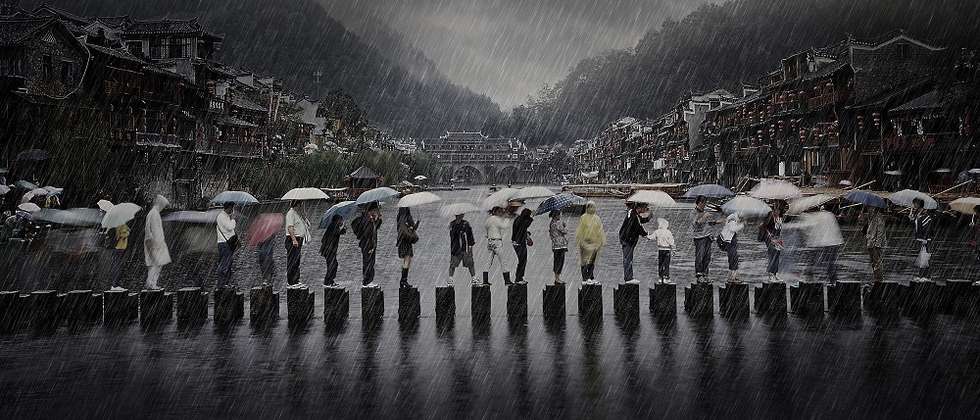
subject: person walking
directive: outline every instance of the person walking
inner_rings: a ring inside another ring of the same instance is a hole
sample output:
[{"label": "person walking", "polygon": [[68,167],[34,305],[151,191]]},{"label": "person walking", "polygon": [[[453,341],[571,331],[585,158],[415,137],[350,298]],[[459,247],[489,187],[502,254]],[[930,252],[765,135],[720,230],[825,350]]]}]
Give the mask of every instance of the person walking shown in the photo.
[{"label": "person walking", "polygon": [[784,221],[783,212],[783,206],[781,202],[777,202],[773,204],[772,209],[764,222],[760,227],[760,236],[767,247],[767,270],[769,282],[780,282],[778,275],[781,253],[784,248],[784,242],[781,238],[782,225]]},{"label": "person walking", "polygon": [[323,283],[325,287],[330,287],[335,286],[335,279],[337,274],[338,266],[337,256],[339,247],[340,236],[347,232],[343,225],[343,217],[336,213],[331,219],[330,223],[324,233],[321,242],[320,253],[324,258],[326,262],[326,271]]},{"label": "person walking", "polygon": [[228,287],[231,281],[233,256],[238,244],[238,239],[235,231],[237,223],[231,216],[234,209],[234,202],[226,202],[223,206],[223,210],[218,215],[216,219],[216,225],[218,253],[217,282],[216,287],[221,288]]},{"label": "person walking", "polygon": [[507,270],[508,265],[505,260],[505,254],[502,248],[503,239],[507,230],[512,228],[512,220],[505,216],[506,210],[500,207],[494,207],[485,223],[486,231],[487,245],[490,256],[488,264],[488,269],[483,274],[483,284],[489,285],[489,272],[492,268],[494,261],[498,261],[501,268],[502,274],[505,284],[512,284],[510,280],[510,274]]},{"label": "person walking", "polygon": [[398,214],[396,218],[397,228],[397,235],[396,244],[398,253],[398,257],[402,260],[402,265],[400,283],[400,287],[410,287],[408,280],[408,276],[412,261],[413,255],[413,246],[418,240],[417,230],[419,226],[419,222],[414,221],[410,210],[407,206],[398,209]]},{"label": "person walking", "polygon": [[286,231],[285,247],[287,254],[287,282],[288,286],[293,286],[302,285],[300,278],[301,271],[300,267],[302,246],[308,237],[309,233],[309,223],[307,219],[300,211],[300,201],[294,200],[290,202],[290,208],[285,217]]},{"label": "person walking", "polygon": [[912,281],[921,282],[928,281],[930,276],[930,254],[928,246],[931,241],[932,221],[932,217],[924,207],[924,202],[920,197],[912,200],[912,207],[909,217],[913,224],[913,234],[914,240],[918,246],[918,253],[915,262],[918,272]]},{"label": "person walking", "polygon": [[602,223],[597,214],[597,208],[594,202],[590,201],[586,204],[585,213],[580,219],[576,232],[576,240],[580,255],[580,263],[583,283],[588,284],[592,284],[596,283],[594,277],[595,264],[600,250],[606,243],[606,238]]},{"label": "person walking", "polygon": [[844,243],[843,236],[835,215],[821,208],[820,210],[801,214],[799,222],[792,224],[784,224],[783,228],[799,228],[803,230],[805,240],[808,247],[817,249],[817,258],[814,264],[818,267],[825,267],[828,285],[835,285],[837,281],[837,261],[840,249]]},{"label": "person walking", "polygon": [[377,202],[368,204],[368,208],[352,221],[352,228],[358,243],[362,256],[362,285],[366,287],[378,287],[378,284],[374,282],[377,247],[377,238],[378,230],[382,223],[382,219]]},{"label": "person walking", "polygon": [[726,252],[728,263],[729,274],[728,281],[735,283],[740,282],[737,273],[740,264],[738,250],[738,233],[745,227],[735,212],[726,218],[726,223],[719,236],[719,245],[722,250]]},{"label": "person walking", "polygon": [[640,214],[645,208],[641,204],[631,203],[627,203],[629,210],[619,230],[619,238],[623,253],[623,276],[624,282],[630,284],[635,283],[634,277],[633,266],[634,252],[640,237],[645,237],[649,235],[642,226],[642,222]]},{"label": "person walking", "polygon": [[171,257],[166,242],[160,212],[170,204],[164,196],[157,195],[154,200],[151,210],[147,213],[144,230],[144,260],[148,270],[146,281],[146,290],[159,290],[158,282],[163,266],[172,262]]},{"label": "person walking", "polygon": [[453,286],[453,278],[456,268],[461,264],[468,269],[471,277],[474,284],[479,284],[475,270],[475,266],[473,258],[473,248],[475,241],[471,226],[464,218],[464,214],[457,214],[449,226],[450,246],[450,261],[448,286]]},{"label": "person walking", "polygon": [[873,281],[880,282],[884,280],[884,276],[882,262],[882,251],[887,243],[887,237],[884,219],[880,210],[870,206],[866,215],[862,214],[862,218],[866,219],[865,232],[865,241],[870,259]]},{"label": "person walking", "polygon": [[515,275],[515,283],[525,283],[524,277],[527,263],[527,255],[528,247],[534,244],[529,232],[529,228],[533,221],[531,210],[524,208],[520,215],[516,217],[513,223],[513,227],[511,237],[513,247],[518,260]]},{"label": "person walking", "polygon": [[706,207],[708,199],[704,196],[697,196],[695,204],[695,215],[692,224],[692,234],[695,250],[695,265],[696,281],[701,282],[708,282],[709,267],[711,261],[712,233],[710,225],[718,224],[714,217],[708,213]]},{"label": "person walking", "polygon": [[111,273],[110,277],[111,281],[111,290],[116,291],[120,291],[125,290],[122,286],[126,252],[128,247],[128,241],[130,234],[130,227],[125,223],[114,229],[114,244],[111,250]]},{"label": "person walking", "polygon": [[552,210],[549,214],[550,218],[549,230],[549,234],[552,244],[553,260],[554,285],[562,284],[561,277],[568,246],[567,233],[567,227],[564,221],[561,220],[561,210]]},{"label": "person walking", "polygon": [[670,267],[672,252],[675,248],[675,241],[674,236],[669,229],[669,223],[666,219],[660,218],[657,221],[658,227],[647,238],[656,242],[658,250],[658,276],[661,284],[670,283]]},{"label": "person walking", "polygon": [[263,286],[269,286],[273,284],[276,268],[274,256],[275,235],[271,235],[268,239],[256,245],[256,254],[261,276],[263,280]]}]

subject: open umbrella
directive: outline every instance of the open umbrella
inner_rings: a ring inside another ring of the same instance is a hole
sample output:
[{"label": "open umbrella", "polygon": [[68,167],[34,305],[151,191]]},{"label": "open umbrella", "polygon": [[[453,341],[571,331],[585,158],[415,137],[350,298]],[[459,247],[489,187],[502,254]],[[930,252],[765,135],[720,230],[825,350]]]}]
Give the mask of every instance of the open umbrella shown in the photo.
[{"label": "open umbrella", "polygon": [[64,188],[57,187],[51,186],[44,186],[43,189],[47,190],[49,195],[59,195],[64,192]]},{"label": "open umbrella", "polygon": [[456,203],[444,206],[440,209],[440,213],[442,217],[453,217],[457,215],[469,213],[480,212],[481,210],[476,206],[470,203]]},{"label": "open umbrella", "polygon": [[419,181],[424,181],[428,179],[426,176],[422,175],[418,175],[414,177],[414,180]]},{"label": "open umbrella", "polygon": [[938,203],[930,196],[922,192],[908,189],[906,189],[890,194],[888,197],[889,200],[898,205],[908,207],[912,207],[913,200],[920,199],[924,202],[924,208],[932,210],[938,208]]},{"label": "open umbrella", "polygon": [[534,215],[539,215],[551,212],[557,210],[561,210],[569,206],[576,205],[583,205],[587,203],[587,199],[571,193],[561,193],[547,199],[539,205]]},{"label": "open umbrella", "polygon": [[303,188],[295,188],[289,191],[284,195],[282,196],[281,200],[307,200],[330,199],[328,195],[318,188],[308,187]]},{"label": "open umbrella", "polygon": [[102,211],[98,209],[86,208],[75,208],[64,210],[46,208],[39,211],[33,216],[34,220],[38,220],[65,226],[88,227],[92,227],[99,226],[104,216]]},{"label": "open umbrella", "polygon": [[556,193],[547,188],[539,186],[531,186],[529,187],[521,188],[509,199],[519,201],[540,198],[552,197]]},{"label": "open umbrella", "polygon": [[14,186],[17,188],[24,190],[33,190],[39,188],[37,185],[31,182],[24,180],[19,180],[15,182]]},{"label": "open umbrella", "polygon": [[168,214],[162,218],[162,222],[171,222],[191,224],[215,224],[217,221],[217,217],[220,212],[225,211],[222,209],[213,209],[208,211],[177,211]]},{"label": "open umbrella", "polygon": [[949,205],[951,209],[960,213],[971,215],[976,215],[975,207],[980,206],[980,198],[976,197],[964,197],[952,201]]},{"label": "open umbrella", "polygon": [[11,191],[10,187],[6,185],[0,185],[0,195],[4,195]]},{"label": "open umbrella", "polygon": [[796,199],[789,202],[789,206],[787,214],[792,215],[797,215],[811,209],[822,205],[837,198],[838,197],[827,194],[817,194],[817,195]]},{"label": "open umbrella", "polygon": [[210,202],[213,205],[219,205],[230,202],[240,205],[244,205],[255,204],[259,202],[254,196],[247,192],[241,191],[224,191],[215,196]]},{"label": "open umbrella", "polygon": [[735,197],[724,204],[721,208],[725,214],[737,214],[742,217],[762,217],[768,215],[771,209],[767,204],[759,199],[748,196],[741,195]]},{"label": "open umbrella", "polygon": [[886,175],[893,176],[899,176],[903,175],[903,172],[900,170],[887,170],[889,171],[884,171],[885,176]]},{"label": "open umbrella", "polygon": [[279,213],[263,213],[254,218],[249,224],[248,230],[246,236],[246,241],[249,246],[255,246],[267,240],[283,229],[284,221],[284,215]]},{"label": "open umbrella", "polygon": [[359,195],[356,202],[359,205],[375,202],[380,202],[392,199],[400,195],[399,192],[389,187],[379,187],[364,192]]},{"label": "open umbrella", "polygon": [[15,159],[17,161],[37,162],[42,161],[48,160],[50,156],[46,151],[39,149],[30,149],[18,153]]},{"label": "open umbrella", "polygon": [[37,204],[33,203],[22,203],[17,206],[19,210],[30,213],[34,213],[40,211],[41,209]]},{"label": "open umbrella", "polygon": [[101,199],[96,203],[98,208],[102,210],[104,212],[108,212],[114,205],[113,203],[107,200]]},{"label": "open umbrella", "polygon": [[855,190],[847,193],[844,197],[847,201],[872,207],[883,208],[888,208],[888,202],[882,197],[868,191],[860,190]]},{"label": "open umbrella", "polygon": [[735,196],[735,193],[723,186],[716,184],[702,184],[688,189],[683,196],[685,198],[695,198],[699,196],[702,196],[710,198],[726,198]]},{"label": "open umbrella", "polygon": [[653,190],[640,190],[625,200],[628,202],[639,203],[644,203],[652,206],[667,207],[676,205],[676,201],[663,191]]},{"label": "open umbrella", "polygon": [[753,197],[766,200],[788,200],[802,196],[800,189],[791,183],[786,181],[771,179],[764,179],[750,191],[750,195]]},{"label": "open umbrella", "polygon": [[506,207],[509,201],[511,201],[518,191],[517,189],[509,188],[503,188],[490,195],[482,201],[481,206],[483,209],[488,210],[497,207]]},{"label": "open umbrella", "polygon": [[121,203],[114,206],[106,213],[101,222],[101,226],[104,228],[115,228],[124,224],[133,219],[137,213],[141,210],[141,207],[132,203]]},{"label": "open umbrella", "polygon": [[418,193],[410,194],[403,197],[399,200],[397,207],[416,207],[441,201],[440,197],[430,192],[420,192]]},{"label": "open umbrella", "polygon": [[357,203],[354,201],[343,201],[332,206],[326,211],[321,218],[319,225],[321,229],[328,227],[334,215],[339,215],[346,218],[355,210],[357,209]]},{"label": "open umbrella", "polygon": [[37,197],[46,197],[49,193],[49,191],[43,188],[36,188],[29,191],[22,196],[21,203],[25,203],[30,201]]}]

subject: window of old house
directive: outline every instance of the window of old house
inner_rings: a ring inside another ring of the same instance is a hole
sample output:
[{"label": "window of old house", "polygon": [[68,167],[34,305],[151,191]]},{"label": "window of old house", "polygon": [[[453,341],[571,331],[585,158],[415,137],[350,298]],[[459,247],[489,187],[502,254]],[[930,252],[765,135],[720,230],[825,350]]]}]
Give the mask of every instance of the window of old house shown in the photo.
[{"label": "window of old house", "polygon": [[51,55],[44,55],[42,58],[42,73],[44,80],[50,80],[53,76],[53,63]]}]

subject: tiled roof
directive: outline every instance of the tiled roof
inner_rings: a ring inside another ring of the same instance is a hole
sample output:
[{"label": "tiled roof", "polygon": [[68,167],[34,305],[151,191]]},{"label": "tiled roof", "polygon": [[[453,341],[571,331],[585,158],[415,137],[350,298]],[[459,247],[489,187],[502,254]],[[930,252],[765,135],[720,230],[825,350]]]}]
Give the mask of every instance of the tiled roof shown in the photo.
[{"label": "tiled roof", "polygon": [[254,111],[263,112],[267,111],[267,108],[257,104],[246,98],[240,95],[237,95],[232,98],[232,105],[236,107],[248,110]]},{"label": "tiled roof", "polygon": [[248,122],[232,116],[223,116],[218,119],[217,123],[220,125],[233,126],[252,128],[258,127],[258,125]]},{"label": "tiled roof", "polygon": [[49,25],[57,21],[48,17],[47,19],[18,19],[0,20],[0,45],[11,46],[18,45],[28,39],[33,35]]},{"label": "tiled roof", "polygon": [[126,50],[122,49],[115,49],[93,44],[85,44],[89,49],[95,52],[100,53],[114,57],[135,62],[142,64],[146,64],[145,61],[133,55]]},{"label": "tiled roof", "polygon": [[126,32],[130,33],[151,34],[195,33],[204,31],[202,27],[198,22],[196,18],[184,20],[165,19],[157,20],[130,20],[125,23],[122,28]]},{"label": "tiled roof", "polygon": [[894,112],[912,111],[919,110],[940,108],[944,106],[944,101],[938,90],[933,90],[916,98],[915,98],[908,102],[893,109]]}]

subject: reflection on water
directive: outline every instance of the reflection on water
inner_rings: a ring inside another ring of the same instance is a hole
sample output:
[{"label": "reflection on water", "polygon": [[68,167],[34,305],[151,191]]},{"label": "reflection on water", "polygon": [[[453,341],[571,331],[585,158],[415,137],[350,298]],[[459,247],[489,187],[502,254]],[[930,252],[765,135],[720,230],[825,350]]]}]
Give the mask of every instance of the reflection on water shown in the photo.
[{"label": "reflection on water", "polygon": [[[305,328],[290,331],[284,319],[262,330],[244,323],[220,330],[211,324],[179,331],[173,322],[157,329],[91,327],[41,337],[26,333],[0,337],[0,418],[104,417],[420,417],[431,418],[472,417],[789,417],[854,418],[915,417],[978,418],[980,411],[975,395],[980,386],[980,328],[972,321],[939,316],[922,322],[903,318],[808,321],[794,317],[692,320],[681,312],[676,318],[657,319],[646,313],[648,294],[641,293],[641,317],[635,326],[618,322],[612,315],[612,291],[604,291],[605,316],[598,327],[585,326],[576,317],[578,280],[572,277],[566,296],[567,319],[548,323],[541,317],[541,280],[549,278],[550,254],[546,239],[530,251],[532,260],[548,262],[529,264],[528,322],[507,322],[506,294],[502,284],[493,285],[491,322],[474,324],[470,316],[470,287],[457,278],[457,310],[455,322],[436,326],[433,287],[445,281],[448,251],[446,221],[432,215],[434,208],[417,212],[423,226],[412,281],[420,285],[423,315],[416,326],[400,326],[394,315],[397,304],[393,212],[386,208],[382,238],[389,238],[379,257],[379,275],[387,289],[386,318],[377,328],[362,328],[359,289],[352,287],[350,320],[339,328],[327,330],[321,323],[322,294],[318,294],[314,321]],[[692,252],[683,234],[689,210],[665,212],[680,239],[674,277],[690,276]],[[34,270],[30,280],[18,279],[20,286],[57,284],[60,260],[42,252],[19,268],[50,265],[51,270]],[[166,270],[172,288],[190,280],[193,267],[210,267],[210,257],[177,252],[178,262]],[[359,265],[352,236],[344,238],[340,279],[348,286],[356,284]],[[851,230],[842,276],[866,276],[866,261]],[[621,274],[618,248],[606,248],[598,266],[604,284],[612,286]],[[323,274],[316,237],[305,251],[304,278],[312,283]],[[242,288],[256,282],[252,249],[238,254],[235,267]],[[600,213],[611,235],[618,229],[621,203],[601,200]],[[647,279],[656,271],[652,248],[644,243],[638,251],[637,271]],[[745,259],[762,258],[762,246],[748,239]],[[482,192],[448,193],[449,201],[480,199]],[[139,258],[134,256],[128,275],[134,283],[142,273]],[[546,223],[538,219],[531,228],[535,237],[546,238]],[[896,229],[894,253],[899,260],[902,231]],[[748,273],[761,273],[762,264],[746,263]],[[946,258],[947,272],[975,273],[973,269],[951,268]],[[575,258],[570,258],[566,271],[574,273]],[[477,247],[477,261],[485,257],[485,249]],[[717,257],[713,269],[720,270],[725,264]],[[799,272],[799,259],[786,270]],[[480,221],[470,216],[479,232]]]}]

